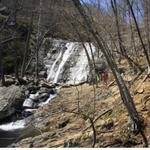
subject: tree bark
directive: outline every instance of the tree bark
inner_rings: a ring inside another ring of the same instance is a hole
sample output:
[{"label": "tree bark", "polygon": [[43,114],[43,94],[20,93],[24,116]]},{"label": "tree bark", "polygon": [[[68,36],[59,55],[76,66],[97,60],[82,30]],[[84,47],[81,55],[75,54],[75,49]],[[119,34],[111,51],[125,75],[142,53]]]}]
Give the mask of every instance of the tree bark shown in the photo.
[{"label": "tree bark", "polygon": [[72,0],[74,4],[74,5],[77,9],[81,15],[84,20],[85,25],[86,23],[87,29],[90,33],[91,33],[97,44],[103,53],[108,63],[115,78],[120,91],[120,93],[123,103],[125,106],[127,110],[129,115],[134,122],[137,126],[137,127],[141,134],[142,132],[143,134],[143,127],[142,129],[143,121],[139,116],[138,112],[137,111],[133,100],[129,91],[126,86],[124,81],[120,74],[117,66],[113,60],[111,55],[109,55],[109,49],[107,45],[104,41],[103,39],[97,31],[94,31],[94,27],[91,25],[93,25],[88,17],[85,12],[79,0]]},{"label": "tree bark", "polygon": [[28,51],[29,47],[29,43],[31,34],[31,30],[33,22],[33,14],[32,14],[29,27],[28,28],[28,33],[26,42],[25,49],[24,53],[23,60],[21,68],[21,77],[23,77],[25,73],[25,67],[27,56]]},{"label": "tree bark", "polygon": [[138,23],[135,16],[134,11],[131,4],[129,0],[126,0],[129,8],[130,10],[135,23],[136,28],[138,33],[139,38],[143,48],[144,52],[144,54],[146,58],[148,64],[148,68],[150,68],[150,61],[149,57],[148,52],[144,44],[141,33],[139,28]]}]

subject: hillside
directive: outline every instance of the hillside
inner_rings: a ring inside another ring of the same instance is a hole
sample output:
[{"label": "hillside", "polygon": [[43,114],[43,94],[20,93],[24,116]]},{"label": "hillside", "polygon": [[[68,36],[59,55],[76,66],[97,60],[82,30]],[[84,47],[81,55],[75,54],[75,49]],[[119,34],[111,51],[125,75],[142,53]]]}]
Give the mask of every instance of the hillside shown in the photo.
[{"label": "hillside", "polygon": [[[38,109],[33,118],[33,123],[31,123],[38,132],[38,135],[24,139],[14,146],[19,147],[27,148],[32,147],[92,147],[93,141],[93,132],[90,121],[86,116],[92,117],[94,99],[95,99],[95,103],[94,124],[96,132],[96,140],[95,147],[143,147],[143,141],[140,135],[136,135],[130,131],[128,125],[130,126],[130,121],[126,110],[122,104],[117,86],[115,82],[113,83],[112,77],[110,75],[109,87],[105,87],[101,82],[98,86],[98,88],[94,88],[87,84],[80,85],[73,87],[63,87],[61,88],[58,96],[52,100],[49,104]],[[150,116],[149,107],[149,93],[150,87],[148,78],[143,81],[145,74],[142,74],[135,82],[131,84],[130,90],[134,100],[137,109],[139,113],[143,116],[145,123],[146,127],[144,131],[149,142],[150,138],[148,134],[150,129],[149,114]],[[124,78],[127,83],[131,83],[136,76],[132,76],[128,73]],[[79,100],[80,112],[79,114],[77,110],[78,102]],[[94,95],[94,89],[96,90]]]},{"label": "hillside", "polygon": [[150,102],[150,21],[150,0],[144,0],[137,1],[123,0],[60,0],[0,0],[0,100],[0,147],[36,148],[83,147],[92,148],[121,147],[149,147],[150,143],[150,138],[149,134],[150,126],[150,112],[149,108]]}]

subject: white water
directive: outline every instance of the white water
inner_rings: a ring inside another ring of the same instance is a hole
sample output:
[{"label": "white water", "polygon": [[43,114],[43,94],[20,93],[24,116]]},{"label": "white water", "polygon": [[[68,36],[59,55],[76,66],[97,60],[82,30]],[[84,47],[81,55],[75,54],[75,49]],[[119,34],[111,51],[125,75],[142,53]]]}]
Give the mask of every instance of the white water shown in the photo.
[{"label": "white water", "polygon": [[57,94],[52,94],[54,95],[50,95],[50,96],[46,101],[39,104],[39,106],[42,106],[48,104],[51,100],[57,96]]},{"label": "white water", "polygon": [[48,76],[47,81],[50,81],[51,78],[54,78],[53,74],[54,75],[55,74],[54,69],[56,65],[57,61],[58,62],[62,55],[62,51],[61,50],[57,58],[54,62],[49,72]]},{"label": "white water", "polygon": [[[25,127],[26,123],[26,119],[22,119],[24,120],[17,120],[17,121],[4,124],[0,125],[0,130],[7,131],[11,131],[19,129],[23,129]],[[32,109],[33,103],[33,101],[34,100],[30,99],[31,98],[35,99],[33,98],[38,98],[39,94],[38,92],[35,94],[30,94],[30,96],[28,97],[31,97],[25,100],[25,102],[23,104],[24,107],[30,107],[31,109],[25,109],[26,112],[35,112],[36,110],[37,109]],[[57,96],[57,94],[50,94],[50,97],[44,102],[39,103],[39,106],[43,106],[49,103],[53,98]]]},{"label": "white water", "polygon": [[17,120],[16,122],[7,123],[7,124],[0,125],[0,130],[9,131],[19,129],[23,129],[25,126],[25,119],[21,120]]},{"label": "white water", "polygon": [[54,79],[54,83],[57,83],[58,79],[59,76],[63,68],[63,67],[68,59],[71,55],[71,54],[73,51],[73,49],[74,43],[67,43],[66,45],[67,49],[64,53],[62,59],[62,60],[56,73],[56,75]]},{"label": "white water", "polygon": [[[54,55],[50,55],[53,57],[49,58],[46,58],[45,67],[47,68],[48,72],[48,76],[47,81],[53,83],[64,82],[67,84],[72,84],[70,85],[77,84],[87,81],[87,78],[89,74],[89,67],[88,60],[86,55],[85,50],[80,42],[71,42],[53,39],[51,42],[53,43],[52,46],[53,44],[52,48],[55,48],[56,52],[56,54]],[[84,43],[84,44],[89,54],[90,58],[92,58],[91,51],[89,43]],[[97,52],[95,46],[91,43],[91,45],[93,53]],[[64,49],[64,48],[66,48],[65,52]]]},{"label": "white water", "polygon": [[[87,77],[89,73],[89,69],[88,60],[86,55],[85,50],[83,47],[80,51],[81,51],[78,58],[76,65],[72,68],[69,70],[71,71],[69,81],[68,80],[67,84],[77,84],[83,81],[87,81]],[[92,56],[91,51],[89,44],[90,43],[86,43],[84,44],[91,59]],[[95,52],[95,48],[91,43],[92,51]]]},{"label": "white water", "polygon": [[[67,48],[64,53],[62,48],[61,50],[60,50],[55,60],[52,64],[53,65],[46,64],[46,65],[48,69],[48,76],[47,80],[53,82],[53,83],[57,83],[60,78],[61,80],[61,75],[64,69],[65,64],[68,62],[71,57],[72,57],[76,60],[75,63],[73,61],[73,66],[69,67],[70,71],[68,79],[67,84],[77,84],[79,83],[87,80],[87,77],[89,73],[89,69],[88,60],[85,51],[83,47],[81,47],[81,43],[75,42],[70,42],[63,45]],[[19,120],[15,122],[8,123],[6,124],[0,125],[0,129],[3,130],[8,131],[12,130],[21,129],[25,127],[25,119],[23,120]],[[29,98],[24,102],[23,106],[30,107],[32,108],[30,109],[26,109],[26,111],[33,112],[31,111],[35,111],[35,109],[32,109],[33,101],[33,99],[37,99],[39,95],[37,93],[35,94],[31,94]],[[38,106],[42,106],[48,104],[53,98],[57,96],[55,93],[54,95],[50,95],[50,96],[46,101],[39,104]],[[85,46],[91,58],[91,51],[88,43],[85,43]],[[92,45],[91,44],[93,52],[95,52],[95,47]],[[59,45],[59,42],[56,42],[57,46]],[[75,55],[77,51],[78,51],[78,55]]]}]

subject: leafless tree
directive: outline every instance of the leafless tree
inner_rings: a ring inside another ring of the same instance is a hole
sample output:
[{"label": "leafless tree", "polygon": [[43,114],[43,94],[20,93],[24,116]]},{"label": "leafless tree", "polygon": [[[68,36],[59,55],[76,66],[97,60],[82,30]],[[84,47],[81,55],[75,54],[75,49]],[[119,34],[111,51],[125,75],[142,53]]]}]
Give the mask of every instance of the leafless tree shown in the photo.
[{"label": "leafless tree", "polygon": [[93,22],[92,24],[88,16],[85,12],[79,0],[72,0],[75,6],[83,18],[85,23],[87,27],[87,30],[91,33],[97,44],[102,51],[108,63],[115,78],[120,91],[120,94],[123,102],[129,114],[129,115],[133,121],[137,126],[138,131],[140,132],[144,140],[146,148],[148,145],[147,141],[145,141],[145,137],[143,133],[143,127],[142,129],[143,124],[143,120],[141,120],[137,111],[133,100],[129,91],[126,86],[124,81],[120,74],[117,66],[113,60],[111,55],[109,55],[109,48],[106,43],[101,36],[96,30],[93,26]]}]

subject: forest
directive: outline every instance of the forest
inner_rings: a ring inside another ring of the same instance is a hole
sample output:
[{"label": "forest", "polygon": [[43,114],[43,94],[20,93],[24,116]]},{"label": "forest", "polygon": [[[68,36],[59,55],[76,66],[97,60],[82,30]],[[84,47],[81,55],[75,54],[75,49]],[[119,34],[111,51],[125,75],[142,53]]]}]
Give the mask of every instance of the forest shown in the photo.
[{"label": "forest", "polygon": [[24,0],[0,0],[0,147],[15,148],[116,148],[136,148],[149,147],[150,139],[149,133],[150,131],[150,29],[150,0]]}]

